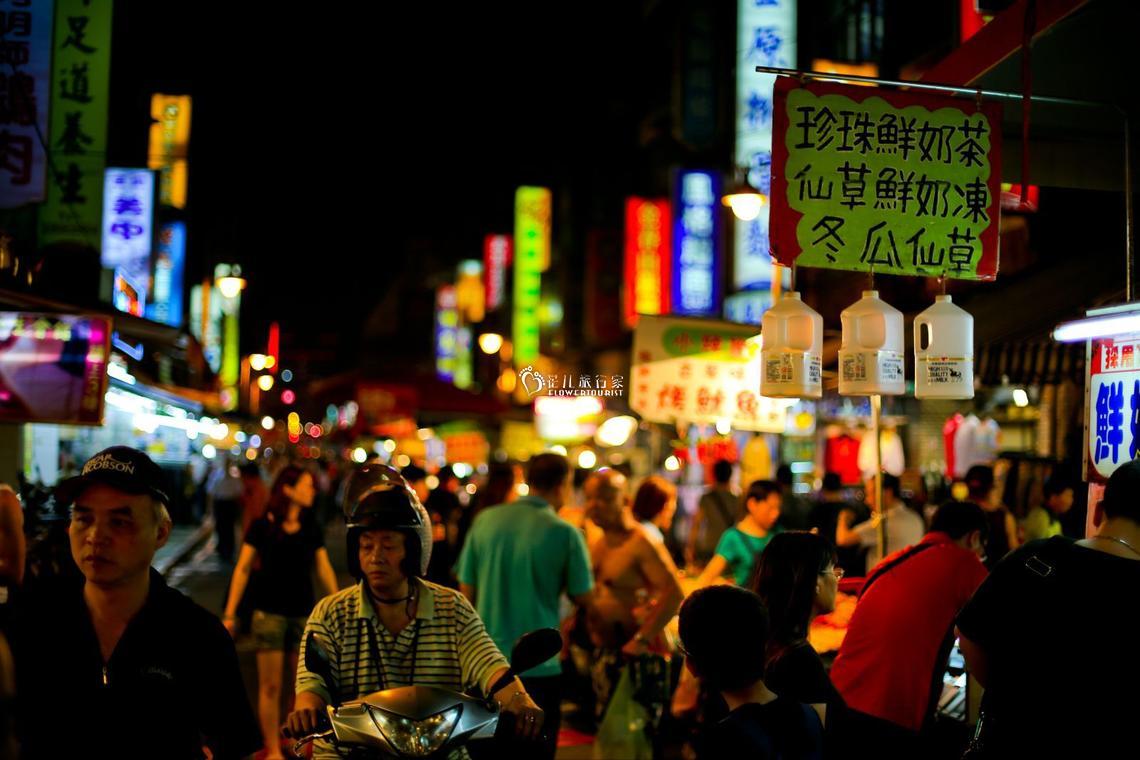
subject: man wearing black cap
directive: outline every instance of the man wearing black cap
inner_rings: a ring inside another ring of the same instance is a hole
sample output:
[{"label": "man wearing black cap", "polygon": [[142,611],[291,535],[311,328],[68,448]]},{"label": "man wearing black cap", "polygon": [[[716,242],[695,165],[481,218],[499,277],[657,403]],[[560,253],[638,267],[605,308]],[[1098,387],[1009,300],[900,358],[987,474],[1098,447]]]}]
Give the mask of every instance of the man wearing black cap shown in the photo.
[{"label": "man wearing black cap", "polygon": [[1075,542],[1062,536],[1030,542],[1002,559],[960,614],[957,623],[967,667],[984,687],[982,740],[986,757],[1107,757],[1135,751],[1135,723],[1140,704],[1136,690],[1140,680],[1140,658],[1135,657],[1135,640],[1140,621],[1135,595],[1140,588],[1140,461],[1131,461],[1119,467],[1108,480],[1103,500],[1094,506],[1095,535]]},{"label": "man wearing black cap", "polygon": [[69,531],[72,554],[84,577],[83,585],[57,588],[29,600],[14,628],[22,758],[51,758],[110,755],[124,757],[201,758],[206,746],[215,758],[249,757],[262,746],[260,732],[245,693],[232,640],[215,617],[172,588],[150,566],[157,549],[164,545],[170,534],[169,487],[160,468],[142,452],[118,445],[96,454],[84,466],[81,474],[60,484],[54,493],[58,504],[72,504]]}]

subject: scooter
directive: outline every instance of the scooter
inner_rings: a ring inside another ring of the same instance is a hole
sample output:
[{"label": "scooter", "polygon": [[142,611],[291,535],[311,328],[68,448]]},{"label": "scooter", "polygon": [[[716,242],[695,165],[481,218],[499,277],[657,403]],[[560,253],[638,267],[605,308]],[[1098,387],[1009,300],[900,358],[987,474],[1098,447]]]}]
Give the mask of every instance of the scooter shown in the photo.
[{"label": "scooter", "polygon": [[[305,746],[317,740],[329,740],[339,751],[350,750],[349,757],[433,758],[446,756],[452,751],[470,742],[494,738],[500,726],[500,713],[493,699],[475,697],[436,687],[415,685],[378,691],[361,699],[327,706],[328,729],[300,738],[294,745],[294,753],[300,755]],[[562,649],[561,633],[555,629],[540,629],[523,635],[512,649],[509,671],[491,689],[492,694],[516,676],[550,659]],[[311,631],[306,639],[305,662],[307,670],[323,680],[329,693],[334,694],[331,663]]]}]

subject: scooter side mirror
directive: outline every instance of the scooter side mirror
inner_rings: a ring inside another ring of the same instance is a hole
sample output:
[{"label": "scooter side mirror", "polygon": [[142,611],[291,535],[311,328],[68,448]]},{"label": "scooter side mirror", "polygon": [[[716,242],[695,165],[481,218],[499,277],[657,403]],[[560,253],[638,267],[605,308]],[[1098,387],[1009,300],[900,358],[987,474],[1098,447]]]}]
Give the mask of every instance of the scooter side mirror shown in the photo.
[{"label": "scooter side mirror", "polygon": [[306,635],[304,662],[306,669],[310,673],[322,679],[329,694],[335,701],[334,687],[334,680],[332,676],[332,666],[327,654],[316,638],[315,634],[311,631]]},{"label": "scooter side mirror", "polygon": [[525,634],[517,641],[512,650],[510,661],[510,669],[515,673],[523,673],[545,662],[556,655],[562,650],[563,644],[561,633],[557,629],[547,628],[535,630]]}]

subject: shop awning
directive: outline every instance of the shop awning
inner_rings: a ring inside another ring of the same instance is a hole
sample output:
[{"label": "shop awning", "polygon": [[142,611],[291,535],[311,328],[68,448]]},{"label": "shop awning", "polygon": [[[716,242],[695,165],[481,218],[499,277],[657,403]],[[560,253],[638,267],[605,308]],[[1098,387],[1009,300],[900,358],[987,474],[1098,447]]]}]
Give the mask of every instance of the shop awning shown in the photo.
[{"label": "shop awning", "polygon": [[[1134,0],[1036,0],[1036,30],[1032,50],[1032,94],[1113,104],[1131,113],[1136,106],[1137,90],[1126,76],[1135,66],[1135,30],[1140,19],[1140,10]],[[1115,107],[1089,108],[1033,103],[1031,113],[1031,183],[1045,186],[1118,191],[1123,188],[1123,116]],[[1021,55],[1027,0],[1019,0],[922,76],[923,81],[1017,93],[1022,92]],[[1004,104],[1002,180],[1009,182],[1021,181],[1021,108],[1018,102]]]}]

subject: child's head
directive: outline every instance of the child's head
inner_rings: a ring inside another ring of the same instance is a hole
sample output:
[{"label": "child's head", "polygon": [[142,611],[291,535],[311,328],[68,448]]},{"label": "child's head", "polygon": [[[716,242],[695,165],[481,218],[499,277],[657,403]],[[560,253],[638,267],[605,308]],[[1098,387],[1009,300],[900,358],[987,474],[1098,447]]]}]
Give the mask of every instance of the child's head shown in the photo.
[{"label": "child's head", "polygon": [[687,658],[687,667],[713,690],[731,692],[750,687],[763,678],[769,623],[767,609],[755,593],[736,586],[716,585],[694,591],[680,609],[679,632]]}]

